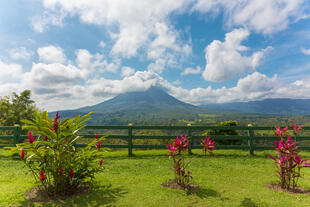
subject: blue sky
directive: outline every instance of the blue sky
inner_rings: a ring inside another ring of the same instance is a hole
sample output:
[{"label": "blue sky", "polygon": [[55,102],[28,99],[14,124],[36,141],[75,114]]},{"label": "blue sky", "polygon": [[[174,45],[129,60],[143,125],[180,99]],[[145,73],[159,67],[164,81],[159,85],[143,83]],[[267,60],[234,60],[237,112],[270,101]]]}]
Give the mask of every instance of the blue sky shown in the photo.
[{"label": "blue sky", "polygon": [[27,89],[32,90],[34,99],[39,107],[49,110],[76,108],[101,102],[124,92],[145,90],[152,86],[161,87],[170,94],[183,101],[194,104],[217,103],[239,101],[261,100],[267,98],[310,98],[310,4],[305,0],[243,0],[239,1],[223,0],[130,0],[126,1],[118,0],[65,0],[38,0],[26,1],[13,0],[0,2],[0,97]]}]

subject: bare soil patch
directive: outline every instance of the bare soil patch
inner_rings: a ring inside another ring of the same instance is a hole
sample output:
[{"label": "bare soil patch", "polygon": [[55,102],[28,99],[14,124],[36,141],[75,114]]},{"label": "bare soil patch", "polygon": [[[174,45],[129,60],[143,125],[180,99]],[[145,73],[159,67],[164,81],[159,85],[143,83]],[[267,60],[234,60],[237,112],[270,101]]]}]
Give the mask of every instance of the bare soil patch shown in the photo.
[{"label": "bare soil patch", "polygon": [[61,200],[65,200],[75,196],[87,194],[91,190],[90,186],[84,185],[80,186],[78,186],[77,189],[69,194],[63,194],[61,195],[48,193],[45,189],[40,186],[38,186],[34,188],[31,189],[25,193],[26,199],[33,202],[53,202]]},{"label": "bare soil patch", "polygon": [[161,185],[165,188],[170,188],[175,189],[186,190],[190,193],[192,193],[198,189],[199,189],[199,186],[198,185],[190,184],[186,186],[179,185],[175,180],[170,180],[170,181],[162,183]]},{"label": "bare soil patch", "polygon": [[302,187],[296,187],[293,191],[293,189],[286,190],[288,189],[282,189],[280,184],[268,184],[267,187],[271,189],[276,191],[288,193],[293,194],[306,194],[310,195],[310,189],[300,188]]}]

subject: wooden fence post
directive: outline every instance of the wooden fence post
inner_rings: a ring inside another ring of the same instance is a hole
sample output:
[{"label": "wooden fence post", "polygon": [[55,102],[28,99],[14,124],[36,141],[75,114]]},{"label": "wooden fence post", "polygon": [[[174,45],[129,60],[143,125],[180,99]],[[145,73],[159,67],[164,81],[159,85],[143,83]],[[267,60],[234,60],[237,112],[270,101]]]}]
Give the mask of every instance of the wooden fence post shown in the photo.
[{"label": "wooden fence post", "polygon": [[132,126],[133,126],[130,122],[128,125],[128,156],[131,157],[132,155]]},{"label": "wooden fence post", "polygon": [[[254,151],[253,142],[254,131],[251,129],[249,129],[248,132],[248,136],[249,136],[248,140],[248,144],[250,153],[250,155],[254,155]],[[248,124],[248,127],[253,127],[253,126],[252,124]]]},{"label": "wooden fence post", "polygon": [[193,154],[191,150],[192,141],[192,137],[190,136],[192,136],[192,132],[191,125],[190,123],[187,124],[188,130],[187,134],[189,139],[188,154],[191,155]]},{"label": "wooden fence post", "polygon": [[14,133],[13,143],[16,147],[17,142],[18,144],[20,140],[20,134],[21,130],[20,129],[20,125],[16,124],[13,126],[15,126]]}]

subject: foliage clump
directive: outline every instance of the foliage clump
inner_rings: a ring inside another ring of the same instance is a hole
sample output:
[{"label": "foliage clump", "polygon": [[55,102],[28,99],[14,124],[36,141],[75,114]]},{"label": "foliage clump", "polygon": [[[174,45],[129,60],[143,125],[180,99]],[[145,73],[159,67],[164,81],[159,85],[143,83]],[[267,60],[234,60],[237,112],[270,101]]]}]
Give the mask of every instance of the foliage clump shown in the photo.
[{"label": "foliage clump", "polygon": [[[231,135],[238,136],[241,134],[236,130],[226,130],[210,129],[212,130],[208,130],[203,133],[203,136],[222,135]],[[240,144],[240,141],[238,140],[228,139],[226,140],[221,140],[217,141],[217,144],[224,145],[235,145]],[[219,123],[214,126],[239,126],[238,121],[232,120],[228,120],[230,121],[225,121]]]},{"label": "foliage clump", "polygon": [[[91,181],[96,173],[103,170],[103,166],[102,153],[100,153],[101,145],[101,141],[105,138],[97,136],[85,147],[76,147],[77,141],[82,137],[78,135],[79,131],[85,127],[85,122],[91,119],[90,117],[91,113],[84,116],[77,116],[71,119],[67,118],[61,121],[57,111],[55,118],[49,118],[47,111],[40,113],[36,111],[35,116],[32,120],[22,120],[26,124],[23,129],[29,130],[28,137],[28,141],[17,145],[18,146],[14,149],[20,152],[20,156],[33,176],[41,185],[49,194],[69,194],[74,193],[79,186]],[[37,137],[33,136],[32,132],[37,135]]]},{"label": "foliage clump", "polygon": [[0,99],[0,125],[5,126],[12,126],[15,124],[21,124],[21,120],[25,119],[29,119],[33,118],[34,113],[36,109],[34,102],[31,98],[31,91],[29,90],[25,90],[19,95],[14,92],[11,96],[7,96]]}]

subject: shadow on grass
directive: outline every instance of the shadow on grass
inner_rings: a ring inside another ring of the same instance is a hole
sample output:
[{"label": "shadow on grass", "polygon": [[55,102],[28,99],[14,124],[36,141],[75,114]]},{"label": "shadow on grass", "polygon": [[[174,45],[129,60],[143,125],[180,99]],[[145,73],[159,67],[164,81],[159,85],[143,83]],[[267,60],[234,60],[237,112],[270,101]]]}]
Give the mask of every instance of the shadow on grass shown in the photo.
[{"label": "shadow on grass", "polygon": [[[70,198],[67,200],[61,200],[61,201],[45,203],[41,202],[41,206],[48,207],[63,207],[71,206],[78,207],[82,207],[89,206],[96,207],[104,205],[111,206],[115,206],[115,202],[121,197],[128,193],[127,191],[120,187],[114,187],[113,188],[111,184],[107,186],[96,186],[88,193],[84,195],[74,197]],[[33,202],[27,200],[23,202],[22,201],[21,206],[31,207],[38,206],[38,205]]]},{"label": "shadow on grass", "polygon": [[253,202],[251,198],[246,198],[248,197],[244,198],[241,202],[240,207],[266,207],[268,206],[265,202],[261,203],[255,203],[254,200]]},{"label": "shadow on grass", "polygon": [[222,197],[221,193],[218,192],[212,189],[205,188],[199,187],[198,189],[191,193],[199,197],[200,198],[214,197],[218,198],[223,201],[225,200],[229,200],[229,198],[223,197]]},{"label": "shadow on grass", "polygon": [[0,155],[0,160],[20,160],[21,161],[20,155],[16,154],[9,154],[7,155]]},{"label": "shadow on grass", "polygon": [[[205,155],[207,156],[200,154],[193,154],[188,156],[190,159],[190,157],[195,158],[207,158],[205,159],[212,158],[251,158],[264,158],[262,159],[268,158],[268,155],[266,154],[251,155],[241,154],[237,154],[233,153],[231,154],[215,154],[215,156]],[[146,159],[161,158],[168,157],[168,154],[153,154],[155,155],[147,154],[133,154],[133,156],[132,157],[128,157],[127,155],[106,156],[106,158],[113,160],[136,159]]]}]

